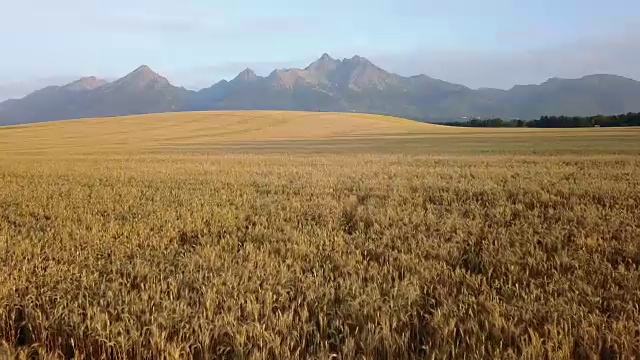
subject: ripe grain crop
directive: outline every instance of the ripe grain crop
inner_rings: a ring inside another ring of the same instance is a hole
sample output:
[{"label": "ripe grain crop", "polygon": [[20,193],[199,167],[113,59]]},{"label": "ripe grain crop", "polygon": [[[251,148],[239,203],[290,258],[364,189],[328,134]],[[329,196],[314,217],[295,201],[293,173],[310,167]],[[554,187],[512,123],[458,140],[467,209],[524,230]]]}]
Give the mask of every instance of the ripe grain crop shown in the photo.
[{"label": "ripe grain crop", "polygon": [[[543,155],[495,147],[496,154],[470,155],[474,145],[451,135],[460,148],[445,154],[404,154],[401,147],[353,151],[346,147],[304,155],[290,153],[301,144],[289,143],[276,153],[252,152],[246,142],[229,152],[191,152],[192,142],[180,150],[159,148],[147,138],[140,146],[91,145],[66,139],[46,154],[6,134],[31,127],[0,130],[0,211],[0,357],[129,359],[156,358],[236,358],[259,359],[294,358],[387,358],[392,359],[488,358],[539,359],[640,358],[640,160],[630,141],[625,153],[615,141],[597,154],[583,155],[575,137],[546,150],[559,152]],[[60,133],[60,125],[46,124]],[[42,138],[54,142],[45,132]]]}]

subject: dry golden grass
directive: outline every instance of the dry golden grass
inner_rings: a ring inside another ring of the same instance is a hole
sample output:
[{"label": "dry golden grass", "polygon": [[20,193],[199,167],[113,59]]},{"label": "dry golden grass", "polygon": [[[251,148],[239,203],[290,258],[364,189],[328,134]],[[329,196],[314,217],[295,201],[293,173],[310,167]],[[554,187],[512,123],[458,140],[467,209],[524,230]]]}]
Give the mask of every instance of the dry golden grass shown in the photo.
[{"label": "dry golden grass", "polygon": [[523,129],[488,129],[447,127],[376,115],[277,111],[229,111],[155,114],[110,118],[74,120],[27,125],[0,127],[0,154],[20,155],[134,153],[201,152],[217,152],[342,153],[396,152],[401,154],[506,153],[530,154],[535,153],[562,154],[586,153],[601,154],[607,153],[640,154],[640,128]]},{"label": "dry golden grass", "polygon": [[[542,359],[639,358],[640,350],[640,164],[637,129],[593,131],[463,131],[372,116],[288,113],[305,119],[289,119],[281,132],[224,132],[225,126],[208,124],[221,113],[191,114],[192,123],[179,123],[174,114],[151,116],[167,126],[138,118],[73,121],[0,129],[0,357],[139,359],[145,358],[348,359],[366,358],[413,359],[467,358]],[[227,114],[227,129],[253,129],[258,123],[246,119],[247,113]],[[283,113],[263,113],[263,120],[276,123]],[[308,119],[327,121],[317,129]],[[276,154],[268,154],[270,142],[276,142]],[[306,150],[319,154],[294,154]]]},{"label": "dry golden grass", "polygon": [[25,144],[30,144],[30,150],[40,150],[49,151],[57,149],[85,151],[95,147],[128,151],[147,149],[160,145],[171,146],[198,143],[224,143],[238,141],[252,141],[322,139],[367,135],[374,136],[422,132],[436,128],[440,131],[452,131],[449,127],[424,124],[407,120],[376,115],[352,114],[258,111],[170,113],[107,118],[74,120],[8,127],[1,129],[11,134],[3,139],[4,148],[18,148],[23,149]]}]

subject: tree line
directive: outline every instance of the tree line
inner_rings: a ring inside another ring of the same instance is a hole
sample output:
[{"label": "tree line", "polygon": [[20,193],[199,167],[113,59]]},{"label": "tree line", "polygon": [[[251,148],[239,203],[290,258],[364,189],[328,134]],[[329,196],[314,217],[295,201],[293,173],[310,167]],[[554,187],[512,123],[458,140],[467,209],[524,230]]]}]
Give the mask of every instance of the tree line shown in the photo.
[{"label": "tree line", "polygon": [[640,113],[630,113],[624,114],[607,116],[601,115],[586,117],[572,116],[542,116],[538,119],[534,120],[522,120],[518,119],[506,120],[500,118],[484,119],[473,119],[466,121],[445,122],[443,125],[467,127],[520,127],[543,128],[563,128],[586,127],[597,127],[595,126],[605,127],[640,126]]}]

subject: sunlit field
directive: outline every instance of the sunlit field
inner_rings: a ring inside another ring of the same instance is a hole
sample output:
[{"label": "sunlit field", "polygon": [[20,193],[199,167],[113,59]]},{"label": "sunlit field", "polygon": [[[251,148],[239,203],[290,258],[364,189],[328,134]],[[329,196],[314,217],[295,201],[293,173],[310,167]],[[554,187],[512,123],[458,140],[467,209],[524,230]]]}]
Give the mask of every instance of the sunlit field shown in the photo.
[{"label": "sunlit field", "polygon": [[94,154],[102,157],[115,154],[123,155],[185,153],[223,154],[232,153],[338,154],[342,153],[420,155],[481,155],[485,154],[534,155],[567,155],[640,154],[640,128],[595,128],[549,129],[503,128],[493,129],[447,127],[376,115],[355,114],[260,111],[239,111],[233,112],[203,112],[158,114],[96,119],[63,121],[26,125],[0,127],[0,155],[85,155]]},{"label": "sunlit field", "polygon": [[453,128],[373,115],[287,112],[207,112],[66,121],[0,128],[0,358],[115,359],[168,358],[291,359],[439,359],[443,358],[540,359],[640,358],[640,129],[481,129]]}]

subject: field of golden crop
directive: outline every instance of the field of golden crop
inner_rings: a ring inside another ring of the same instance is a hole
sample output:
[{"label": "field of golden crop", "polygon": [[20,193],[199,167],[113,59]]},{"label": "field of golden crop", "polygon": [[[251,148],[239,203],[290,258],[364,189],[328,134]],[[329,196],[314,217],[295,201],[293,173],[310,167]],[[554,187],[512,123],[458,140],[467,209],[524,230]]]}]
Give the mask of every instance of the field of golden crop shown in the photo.
[{"label": "field of golden crop", "polygon": [[211,358],[248,359],[423,359],[460,358],[505,359],[632,359],[640,355],[640,129],[533,130],[529,129],[456,129],[370,115],[269,112],[231,112],[151,115],[137,117],[83,120],[0,128],[0,358],[89,359]]}]

